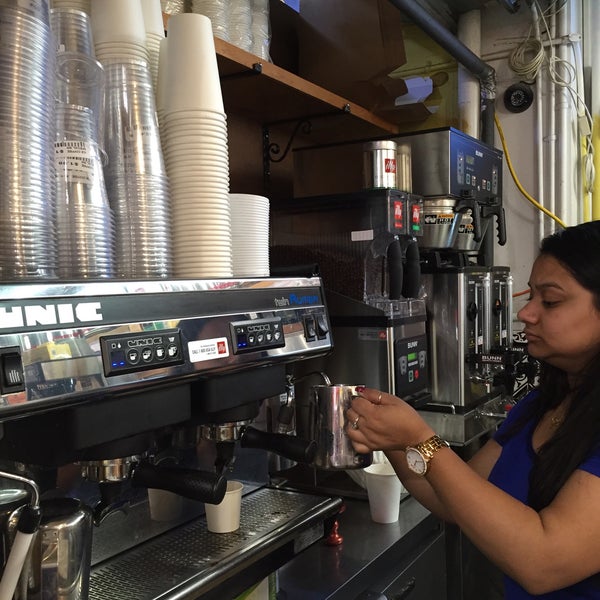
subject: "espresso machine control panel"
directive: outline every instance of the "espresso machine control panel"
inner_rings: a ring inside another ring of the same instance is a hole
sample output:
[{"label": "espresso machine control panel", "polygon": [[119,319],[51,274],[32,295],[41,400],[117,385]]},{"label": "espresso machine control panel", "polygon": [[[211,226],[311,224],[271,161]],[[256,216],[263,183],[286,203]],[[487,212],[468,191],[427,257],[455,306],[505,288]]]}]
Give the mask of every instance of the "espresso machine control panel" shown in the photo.
[{"label": "espresso machine control panel", "polygon": [[281,277],[268,279],[53,283],[41,284],[19,283],[0,286],[0,364],[7,375],[0,378],[0,418],[53,407],[95,396],[99,399],[151,386],[158,382],[173,383],[241,371],[300,360],[329,352],[333,346],[321,279],[317,277]]}]

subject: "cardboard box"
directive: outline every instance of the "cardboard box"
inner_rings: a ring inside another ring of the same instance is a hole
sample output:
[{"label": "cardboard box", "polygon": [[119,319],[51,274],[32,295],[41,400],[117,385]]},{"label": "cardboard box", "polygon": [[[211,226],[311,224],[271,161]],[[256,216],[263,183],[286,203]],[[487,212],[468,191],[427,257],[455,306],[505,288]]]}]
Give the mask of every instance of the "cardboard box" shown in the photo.
[{"label": "cardboard box", "polygon": [[406,93],[407,88],[403,80],[389,77],[391,73],[406,62],[406,58],[402,33],[403,14],[387,0],[302,0],[300,7],[299,40],[299,76],[341,95],[374,112],[393,109],[395,98]]}]

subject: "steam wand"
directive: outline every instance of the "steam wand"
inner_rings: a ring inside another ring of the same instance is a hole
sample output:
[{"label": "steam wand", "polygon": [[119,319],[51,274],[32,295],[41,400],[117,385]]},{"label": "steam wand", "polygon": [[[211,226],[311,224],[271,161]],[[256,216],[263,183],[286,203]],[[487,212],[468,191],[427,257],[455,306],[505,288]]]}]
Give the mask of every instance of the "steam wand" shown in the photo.
[{"label": "steam wand", "polygon": [[0,476],[20,482],[30,486],[33,491],[32,502],[25,506],[19,515],[17,526],[17,531],[0,583],[0,600],[12,600],[32,539],[40,524],[41,519],[40,498],[39,488],[34,481],[21,476],[6,472],[0,470]]}]

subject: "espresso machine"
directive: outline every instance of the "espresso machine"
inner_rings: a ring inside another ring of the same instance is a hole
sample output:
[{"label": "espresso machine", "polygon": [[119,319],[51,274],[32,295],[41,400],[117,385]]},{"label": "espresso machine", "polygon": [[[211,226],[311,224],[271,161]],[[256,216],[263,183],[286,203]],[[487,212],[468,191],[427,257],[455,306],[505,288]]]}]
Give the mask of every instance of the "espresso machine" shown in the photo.
[{"label": "espresso machine", "polygon": [[[200,597],[209,599],[237,596],[324,534],[324,523],[338,512],[342,499],[269,487],[267,457],[272,452],[293,461],[311,463],[315,454],[315,441],[298,437],[292,430],[264,428],[260,417],[265,399],[285,395],[298,364],[331,351],[333,345],[322,280],[314,275],[260,279],[4,283],[0,288],[0,471],[13,473],[11,480],[0,477],[4,549],[12,544],[10,525],[35,495],[43,513],[39,537],[48,541],[73,514],[85,525],[77,525],[78,545],[40,542],[24,563],[15,598],[23,599],[103,600]],[[233,538],[224,539],[207,531],[203,507],[223,500],[228,477],[244,480],[243,525]],[[147,492],[161,490],[181,499],[179,513],[154,519]],[[57,500],[64,505],[50,527],[43,524]],[[265,511],[278,518],[264,520]]]}]

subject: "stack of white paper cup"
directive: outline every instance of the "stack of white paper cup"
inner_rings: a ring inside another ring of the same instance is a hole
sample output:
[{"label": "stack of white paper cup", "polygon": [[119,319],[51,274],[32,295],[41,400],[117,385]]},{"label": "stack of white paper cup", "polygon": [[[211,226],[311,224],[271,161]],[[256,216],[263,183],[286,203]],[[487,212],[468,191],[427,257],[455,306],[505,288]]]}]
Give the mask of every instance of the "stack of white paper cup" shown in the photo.
[{"label": "stack of white paper cup", "polygon": [[146,45],[148,52],[150,66],[154,87],[157,88],[157,83],[159,64],[160,46],[161,42],[165,37],[161,6],[160,0],[141,0],[146,34]]},{"label": "stack of white paper cup", "polygon": [[251,194],[230,194],[230,199],[232,230],[232,261],[233,275],[241,277],[268,277],[270,273],[269,260],[269,199],[265,197]]},{"label": "stack of white paper cup", "polygon": [[229,202],[229,163],[227,129],[213,35],[210,20],[202,14],[186,13],[172,16],[169,21],[169,35],[161,45],[158,98],[162,142],[167,172],[171,187],[173,226],[173,256],[175,276],[190,278],[215,277],[231,277],[232,270],[231,216]]},{"label": "stack of white paper cup", "polygon": [[141,0],[102,0],[102,2],[93,2],[91,8],[92,26],[97,60],[102,62],[106,59],[139,59],[149,61],[148,51],[146,45],[146,32]]}]

